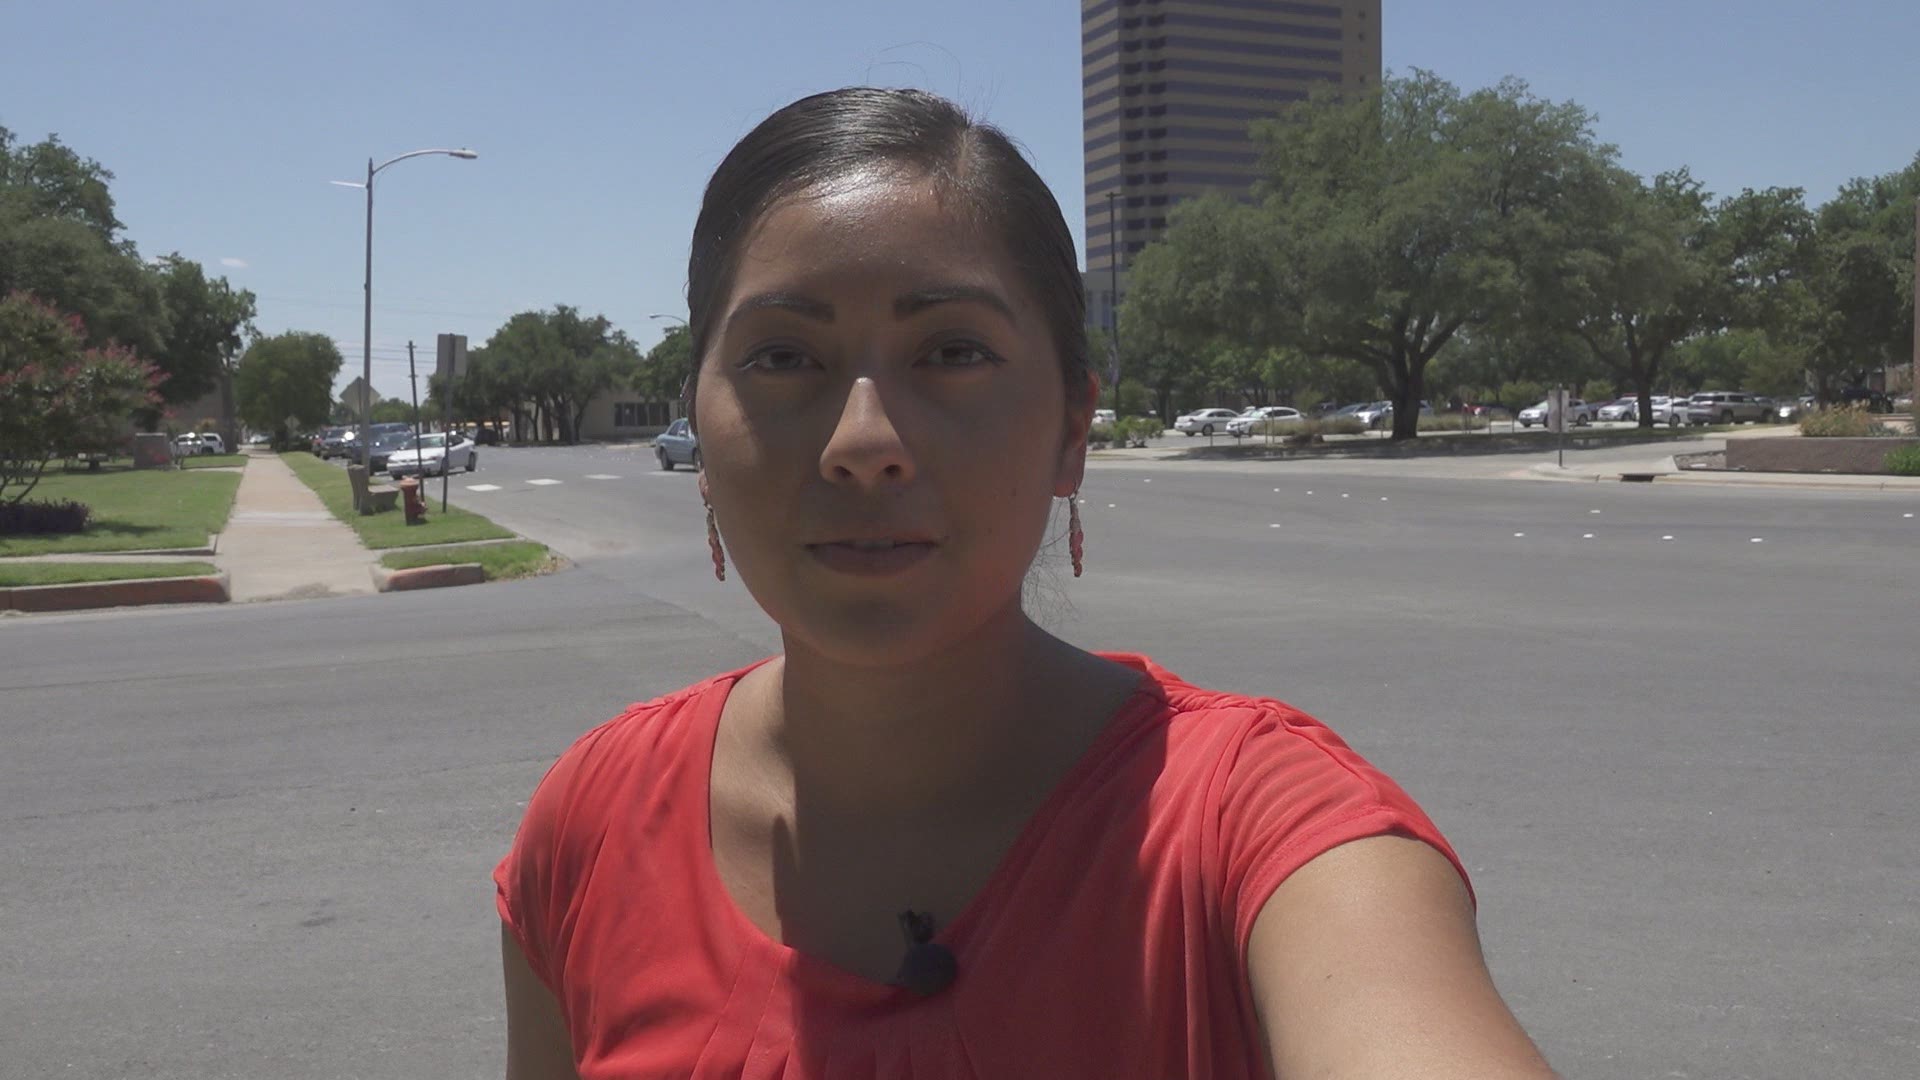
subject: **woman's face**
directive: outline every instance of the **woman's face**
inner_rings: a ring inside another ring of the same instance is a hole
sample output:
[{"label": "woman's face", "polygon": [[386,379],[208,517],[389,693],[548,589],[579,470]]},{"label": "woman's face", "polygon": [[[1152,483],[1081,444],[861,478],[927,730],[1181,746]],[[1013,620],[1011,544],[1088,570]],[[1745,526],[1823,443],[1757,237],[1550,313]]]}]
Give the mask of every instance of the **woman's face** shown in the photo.
[{"label": "woman's face", "polygon": [[889,173],[836,181],[774,205],[748,238],[700,367],[696,411],[704,468],[701,480],[740,578],[789,638],[845,664],[901,663],[931,655],[1014,609],[1055,498],[1076,490],[1083,468],[1092,383],[1070,410],[1050,327],[1002,249],[929,180]]}]

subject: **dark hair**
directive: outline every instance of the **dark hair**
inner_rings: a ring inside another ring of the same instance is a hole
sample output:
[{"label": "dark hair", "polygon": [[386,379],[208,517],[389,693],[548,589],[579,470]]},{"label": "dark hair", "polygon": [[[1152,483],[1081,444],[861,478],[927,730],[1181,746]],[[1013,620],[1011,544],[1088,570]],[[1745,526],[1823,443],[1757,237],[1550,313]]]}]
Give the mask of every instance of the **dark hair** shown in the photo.
[{"label": "dark hair", "polygon": [[930,177],[963,196],[983,226],[995,231],[1049,320],[1071,401],[1089,372],[1084,290],[1071,235],[1055,198],[1012,141],[996,127],[975,121],[947,99],[919,90],[852,87],[809,96],[775,111],[736,144],[709,179],[694,232],[689,262],[688,295],[693,372],[685,392],[690,407],[701,364],[747,237],[761,216],[780,199],[854,171],[889,164]]}]

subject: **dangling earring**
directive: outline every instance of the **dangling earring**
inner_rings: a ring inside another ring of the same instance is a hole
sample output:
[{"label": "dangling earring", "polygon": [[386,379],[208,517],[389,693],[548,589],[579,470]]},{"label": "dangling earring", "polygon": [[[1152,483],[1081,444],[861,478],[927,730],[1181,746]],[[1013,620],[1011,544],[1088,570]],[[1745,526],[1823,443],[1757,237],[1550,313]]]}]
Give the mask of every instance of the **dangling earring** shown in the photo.
[{"label": "dangling earring", "polygon": [[707,534],[716,578],[723,583],[726,579],[725,564],[725,556],[718,530],[714,511],[710,503],[706,503],[706,520]]},{"label": "dangling earring", "polygon": [[1069,548],[1074,577],[1080,577],[1083,571],[1084,537],[1079,511],[1078,488],[1068,497],[1070,518],[1069,523]]}]

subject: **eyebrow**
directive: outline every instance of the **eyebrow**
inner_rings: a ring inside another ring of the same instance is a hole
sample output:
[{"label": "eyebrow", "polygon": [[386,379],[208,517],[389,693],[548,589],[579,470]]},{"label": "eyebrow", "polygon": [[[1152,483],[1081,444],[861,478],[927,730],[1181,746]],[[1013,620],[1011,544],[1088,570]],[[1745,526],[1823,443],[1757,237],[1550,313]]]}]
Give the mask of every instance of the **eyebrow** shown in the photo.
[{"label": "eyebrow", "polygon": [[1011,323],[1018,325],[1018,320],[1011,306],[1001,295],[989,288],[960,284],[951,284],[915,290],[899,296],[894,303],[895,318],[905,318],[940,304],[959,302],[969,302],[989,307],[1002,315]]},{"label": "eyebrow", "polygon": [[[975,303],[995,310],[1017,326],[1018,320],[1009,302],[993,289],[975,285],[951,284],[913,290],[897,297],[893,305],[895,318],[904,319],[936,306],[949,303]],[[727,323],[729,327],[752,312],[771,309],[788,311],[817,321],[831,323],[837,315],[833,305],[796,293],[775,291],[751,295],[742,299],[728,316]]]}]

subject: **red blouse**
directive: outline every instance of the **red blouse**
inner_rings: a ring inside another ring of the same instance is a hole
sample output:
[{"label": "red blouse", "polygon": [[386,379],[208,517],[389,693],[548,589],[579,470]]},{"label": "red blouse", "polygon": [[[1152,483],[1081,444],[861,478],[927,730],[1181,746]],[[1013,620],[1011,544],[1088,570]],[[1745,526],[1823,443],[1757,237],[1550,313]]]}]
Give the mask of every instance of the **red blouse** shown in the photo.
[{"label": "red blouse", "polygon": [[970,905],[940,928],[937,939],[956,955],[960,975],[948,990],[928,998],[868,980],[772,941],[732,903],[710,856],[708,792],[713,745],[724,698],[744,671],[722,675],[628,711],[582,736],[540,781],[511,849],[495,871],[498,910],[538,975],[559,998],[582,1079],[674,1077],[821,1080],[876,1078],[1267,1077],[1268,1068],[1245,969],[1246,942],[1263,903],[1290,872],[1345,841],[1392,832],[1426,841],[1466,870],[1415,802],[1317,721],[1279,702],[1196,689],[1141,656],[1108,656],[1150,676],[1044,802]]}]

